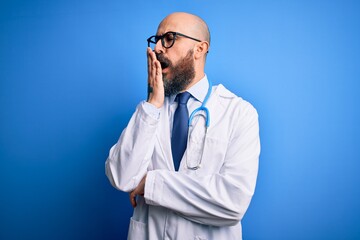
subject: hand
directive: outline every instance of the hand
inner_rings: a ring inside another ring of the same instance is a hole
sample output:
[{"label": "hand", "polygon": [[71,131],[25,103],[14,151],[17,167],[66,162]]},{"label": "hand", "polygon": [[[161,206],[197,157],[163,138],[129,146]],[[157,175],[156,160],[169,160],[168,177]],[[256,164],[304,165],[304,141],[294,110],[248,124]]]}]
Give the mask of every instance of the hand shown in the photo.
[{"label": "hand", "polygon": [[134,208],[137,206],[136,197],[138,195],[144,196],[144,191],[146,178],[146,174],[140,182],[138,186],[131,192],[130,193],[130,197],[129,195],[131,204]]},{"label": "hand", "polygon": [[157,59],[155,54],[152,50],[152,49],[148,47],[147,50],[148,73],[148,102],[154,105],[158,108],[162,107],[162,106],[164,102],[164,88],[162,74],[162,70],[160,62]]}]

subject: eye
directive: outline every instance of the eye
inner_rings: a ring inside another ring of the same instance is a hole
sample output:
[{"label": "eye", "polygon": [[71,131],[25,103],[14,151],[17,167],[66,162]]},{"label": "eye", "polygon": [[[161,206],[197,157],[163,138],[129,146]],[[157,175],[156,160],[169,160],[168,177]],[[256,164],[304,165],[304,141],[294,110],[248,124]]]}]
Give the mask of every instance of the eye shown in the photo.
[{"label": "eye", "polygon": [[174,40],[174,38],[175,38],[173,33],[166,33],[165,37],[164,35],[164,40],[168,42],[170,42]]}]

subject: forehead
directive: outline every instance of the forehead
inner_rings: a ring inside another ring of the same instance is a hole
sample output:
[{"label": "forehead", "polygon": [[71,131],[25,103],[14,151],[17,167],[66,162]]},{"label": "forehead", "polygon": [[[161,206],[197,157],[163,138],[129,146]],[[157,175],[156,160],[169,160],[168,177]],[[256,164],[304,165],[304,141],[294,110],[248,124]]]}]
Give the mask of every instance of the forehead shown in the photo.
[{"label": "forehead", "polygon": [[185,34],[189,33],[190,31],[190,26],[192,25],[187,24],[188,20],[183,18],[175,17],[177,16],[174,16],[166,18],[159,24],[156,35],[161,35],[165,33],[170,31],[179,32]]}]

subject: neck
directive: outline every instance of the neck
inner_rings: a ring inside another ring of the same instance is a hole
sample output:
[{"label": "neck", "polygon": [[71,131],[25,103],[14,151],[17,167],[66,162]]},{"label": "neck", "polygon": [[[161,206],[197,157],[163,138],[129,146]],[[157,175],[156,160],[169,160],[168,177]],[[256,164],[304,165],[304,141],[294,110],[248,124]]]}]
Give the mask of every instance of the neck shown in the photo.
[{"label": "neck", "polygon": [[196,72],[195,76],[194,78],[186,88],[184,91],[188,90],[189,89],[193,86],[203,78],[204,78],[205,74],[204,71],[200,71],[202,72]]}]

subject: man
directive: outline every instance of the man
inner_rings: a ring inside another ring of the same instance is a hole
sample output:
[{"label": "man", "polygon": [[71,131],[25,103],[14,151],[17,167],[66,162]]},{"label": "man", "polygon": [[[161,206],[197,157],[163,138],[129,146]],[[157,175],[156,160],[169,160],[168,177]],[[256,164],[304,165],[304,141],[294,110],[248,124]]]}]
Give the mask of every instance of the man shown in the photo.
[{"label": "man", "polygon": [[206,23],[199,17],[186,13],[172,13],[160,23],[156,35],[148,39],[149,46],[147,50],[149,95],[147,101],[140,103],[119,140],[111,149],[106,164],[106,174],[115,188],[130,193],[130,201],[134,209],[129,228],[129,239],[242,239],[241,220],[249,205],[254,192],[257,175],[260,147],[257,111],[249,103],[236,96],[221,85],[212,87],[204,72],[205,62],[210,44],[210,34]]}]

